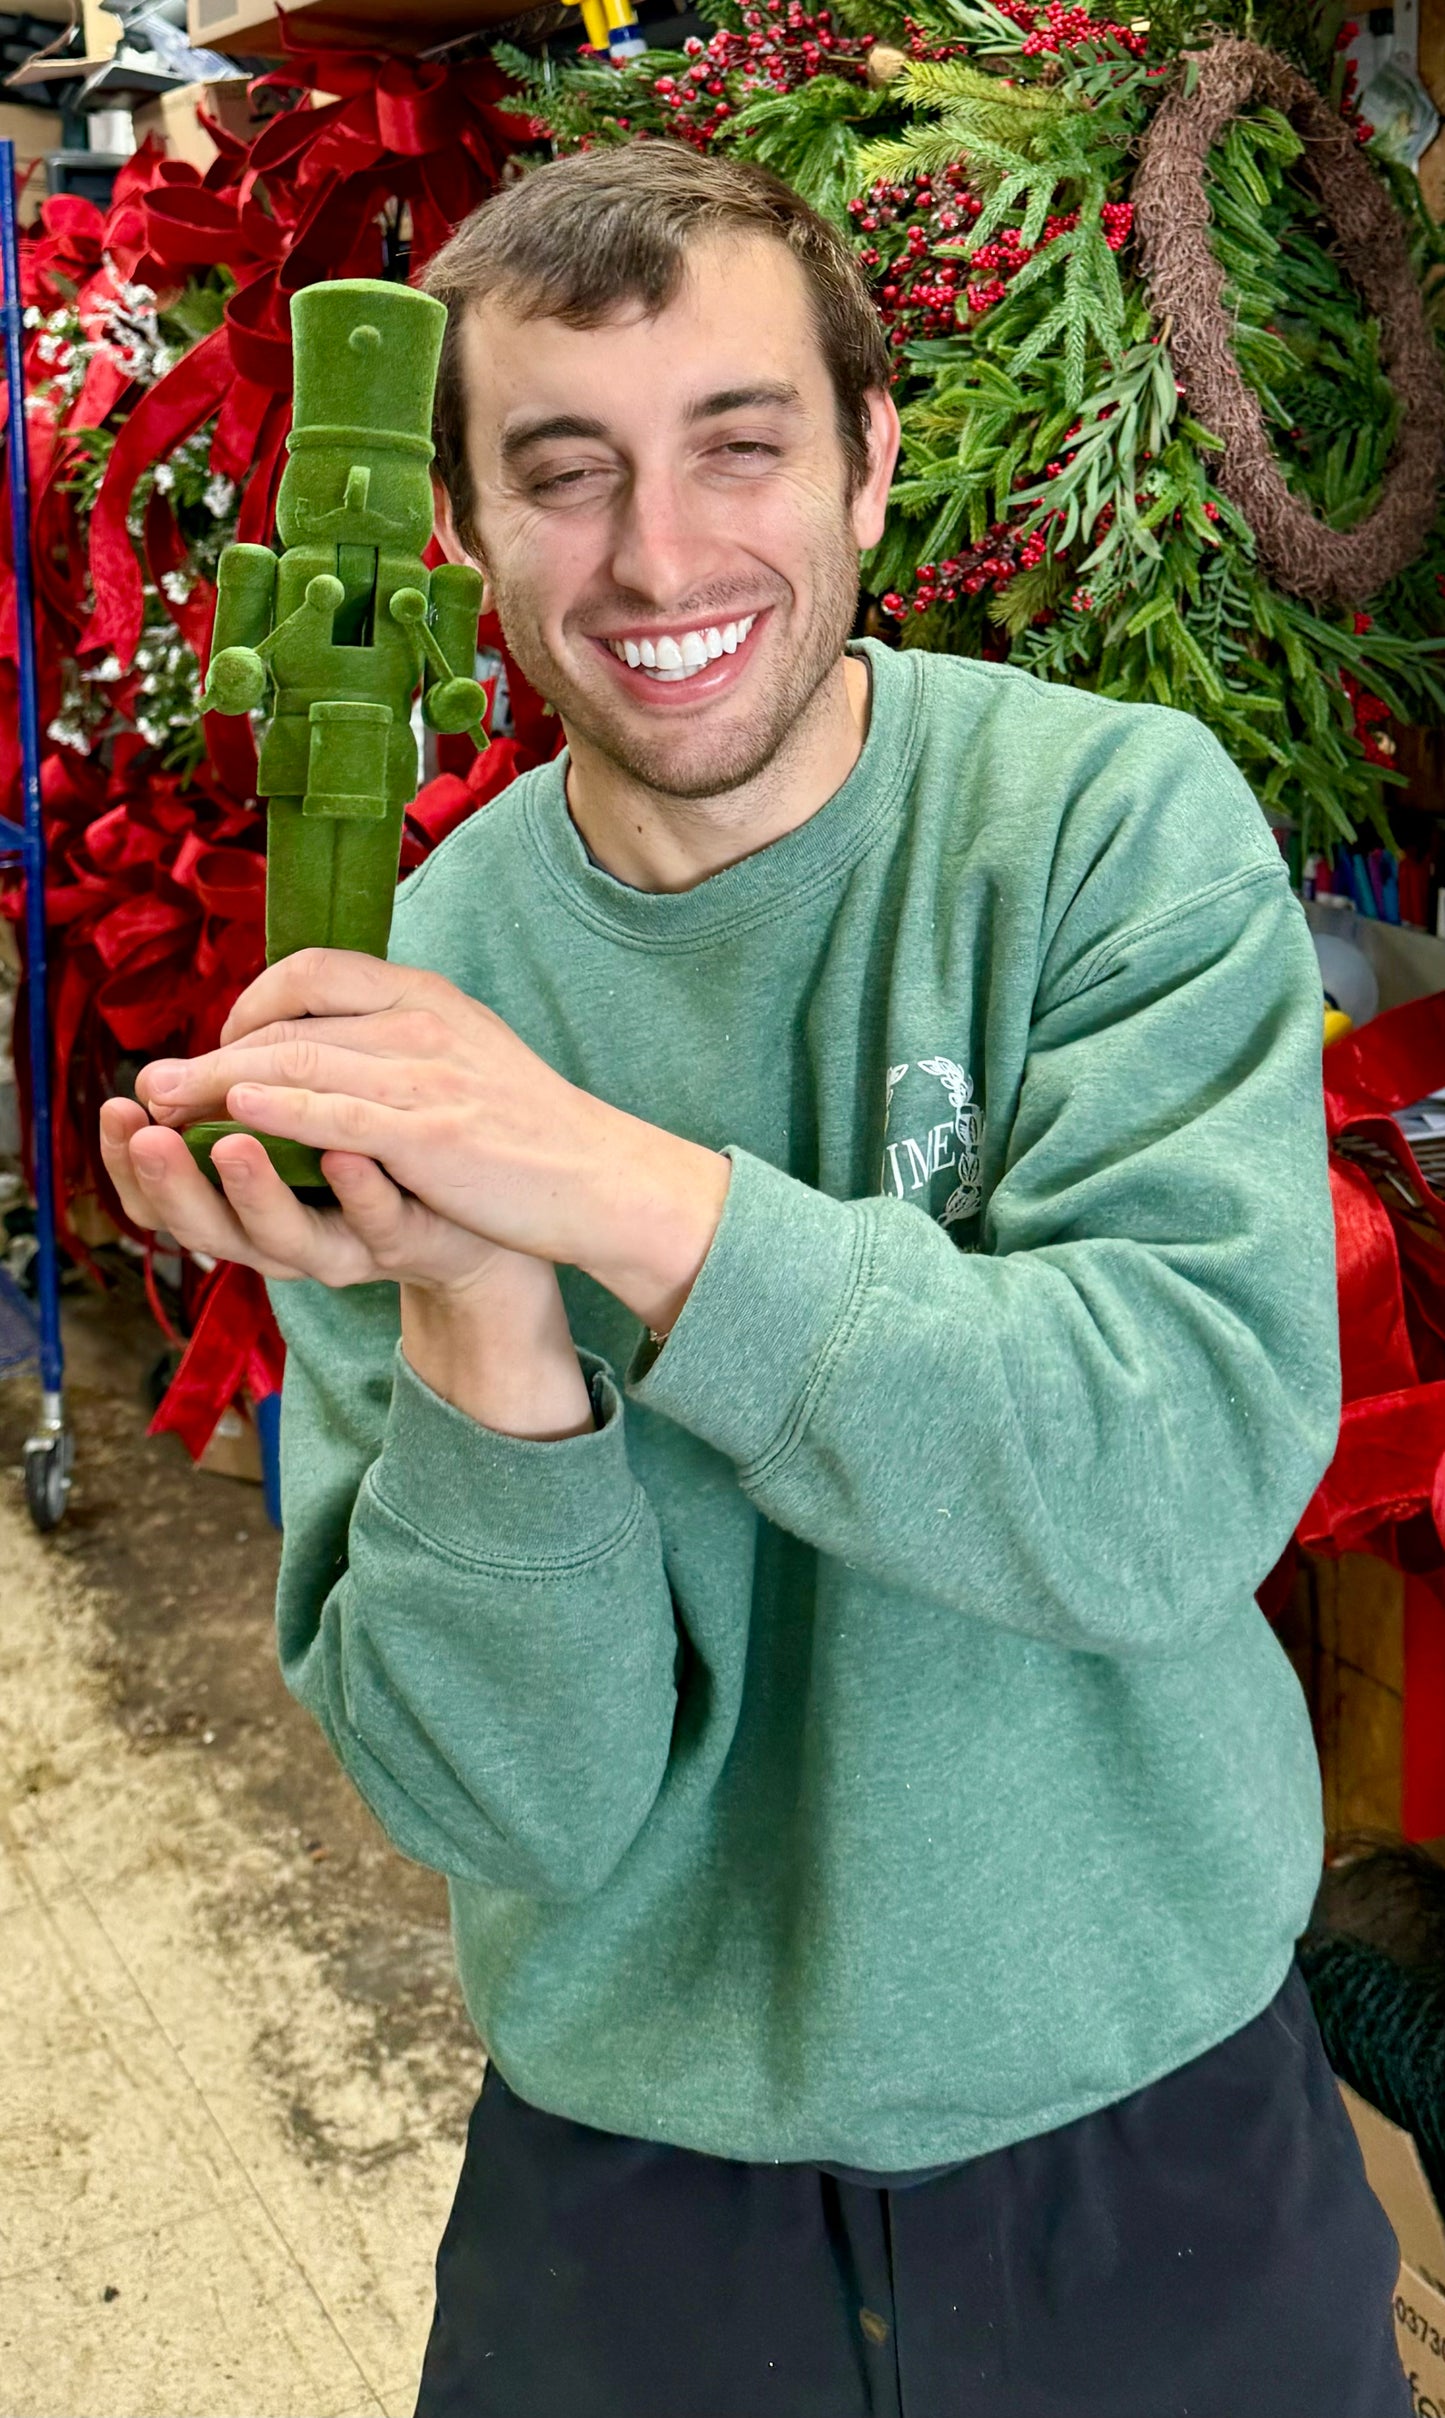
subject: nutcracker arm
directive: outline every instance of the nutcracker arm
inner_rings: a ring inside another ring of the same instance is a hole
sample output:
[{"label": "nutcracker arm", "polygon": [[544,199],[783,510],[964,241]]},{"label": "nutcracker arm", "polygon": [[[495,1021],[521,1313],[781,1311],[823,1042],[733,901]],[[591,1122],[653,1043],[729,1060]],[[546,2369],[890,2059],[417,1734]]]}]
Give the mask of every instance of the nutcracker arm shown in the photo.
[{"label": "nutcracker arm", "polygon": [[[281,622],[251,644],[229,644],[212,657],[206,688],[201,700],[202,711],[215,710],[230,714],[245,713],[260,703],[265,689],[266,661],[283,637],[306,619],[325,625],[321,636],[329,636],[330,623],[345,594],[343,583],[331,573],[320,573],[309,579],[301,604]],[[247,547],[245,553],[256,554],[267,550]]]},{"label": "nutcracker arm", "polygon": [[240,715],[260,703],[265,688],[265,672],[259,650],[267,641],[273,615],[277,559],[269,547],[234,542],[223,551],[219,568],[217,602],[207,679],[200,709]]},{"label": "nutcracker arm", "polygon": [[468,564],[448,563],[436,566],[430,578],[431,619],[437,642],[453,674],[470,676],[474,672],[483,586],[481,575]]},{"label": "nutcracker arm", "polygon": [[480,747],[490,743],[485,727],[486,691],[463,667],[474,665],[482,583],[478,574],[466,565],[441,565],[431,576],[432,601],[436,611],[436,627],[429,625],[427,598],[418,587],[399,588],[391,597],[389,609],[393,619],[409,632],[422,654],[423,718],[433,729],[454,735],[471,730]]},{"label": "nutcracker arm", "polygon": [[212,636],[212,654],[234,646],[254,648],[270,633],[278,562],[270,547],[238,542],[227,545],[220,558],[216,612]]}]

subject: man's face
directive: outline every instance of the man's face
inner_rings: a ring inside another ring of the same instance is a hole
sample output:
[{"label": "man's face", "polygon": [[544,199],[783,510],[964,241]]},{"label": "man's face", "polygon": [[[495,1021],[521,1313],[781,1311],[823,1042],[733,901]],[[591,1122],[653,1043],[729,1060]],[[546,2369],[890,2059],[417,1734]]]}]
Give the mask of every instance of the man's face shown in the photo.
[{"label": "man's face", "polygon": [[682,799],[716,796],[752,780],[778,752],[840,656],[855,617],[858,550],[878,540],[896,445],[896,418],[887,399],[875,397],[871,475],[851,499],[831,383],[814,327],[804,275],[778,240],[724,238],[697,246],[674,303],[651,320],[631,306],[594,329],[516,318],[495,301],[474,310],[464,333],[470,452],[482,562],[512,651],[526,677],[558,707],[570,734],[656,792]]}]

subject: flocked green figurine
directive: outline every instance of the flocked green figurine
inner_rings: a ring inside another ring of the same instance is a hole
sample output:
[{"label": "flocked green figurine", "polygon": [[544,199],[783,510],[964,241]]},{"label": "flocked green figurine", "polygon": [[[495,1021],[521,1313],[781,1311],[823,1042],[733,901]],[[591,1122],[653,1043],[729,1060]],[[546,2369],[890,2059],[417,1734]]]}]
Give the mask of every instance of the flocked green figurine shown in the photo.
[{"label": "flocked green figurine", "polygon": [[[267,802],[266,962],[309,945],[386,953],[405,810],[417,792],[418,762],[411,715],[419,689],[423,719],[438,732],[484,734],[485,692],[474,677],[482,582],[475,569],[451,563],[429,570],[420,557],[433,527],[431,414],[445,312],[436,300],[402,286],[361,278],[316,284],[293,295],[294,422],[277,502],[277,529],[284,551],[236,543],[222,553],[212,654],[203,707],[228,714],[250,713],[272,692],[269,723],[260,752],[257,793]],[[282,1177],[300,1188],[325,1187],[317,1153],[300,1144],[260,1136]],[[209,1121],[190,1128],[185,1139],[209,1173],[210,1146],[225,1133],[253,1129]]]}]

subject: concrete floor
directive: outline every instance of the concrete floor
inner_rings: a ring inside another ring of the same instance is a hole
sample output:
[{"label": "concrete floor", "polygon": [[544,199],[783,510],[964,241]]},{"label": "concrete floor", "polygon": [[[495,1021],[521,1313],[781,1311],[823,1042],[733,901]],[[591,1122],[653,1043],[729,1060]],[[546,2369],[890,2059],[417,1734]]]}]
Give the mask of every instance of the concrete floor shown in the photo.
[{"label": "concrete floor", "polygon": [[[410,2414],[430,2312],[431,2264],[459,2169],[465,2108],[479,2083],[481,2051],[447,2059],[441,2084],[414,2055],[387,2056],[365,1993],[338,1987],[334,1962],[275,1908],[316,1876],[287,1825],[257,1813],[205,1728],[154,1746],[118,1720],[111,1672],[117,1611],[69,1554],[31,1532],[12,1467],[0,1496],[0,2402],[7,2418],[339,2418],[351,2413]],[[255,1492],[176,1467],[176,1518],[217,1491],[257,1519]]]}]

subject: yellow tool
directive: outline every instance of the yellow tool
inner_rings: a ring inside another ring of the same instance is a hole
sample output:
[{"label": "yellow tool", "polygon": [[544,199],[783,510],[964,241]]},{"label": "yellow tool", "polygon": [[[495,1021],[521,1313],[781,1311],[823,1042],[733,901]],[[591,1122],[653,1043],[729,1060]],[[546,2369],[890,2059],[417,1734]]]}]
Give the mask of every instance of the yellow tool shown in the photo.
[{"label": "yellow tool", "polygon": [[640,55],[648,48],[630,0],[579,0],[589,49],[605,52],[615,64]]}]

